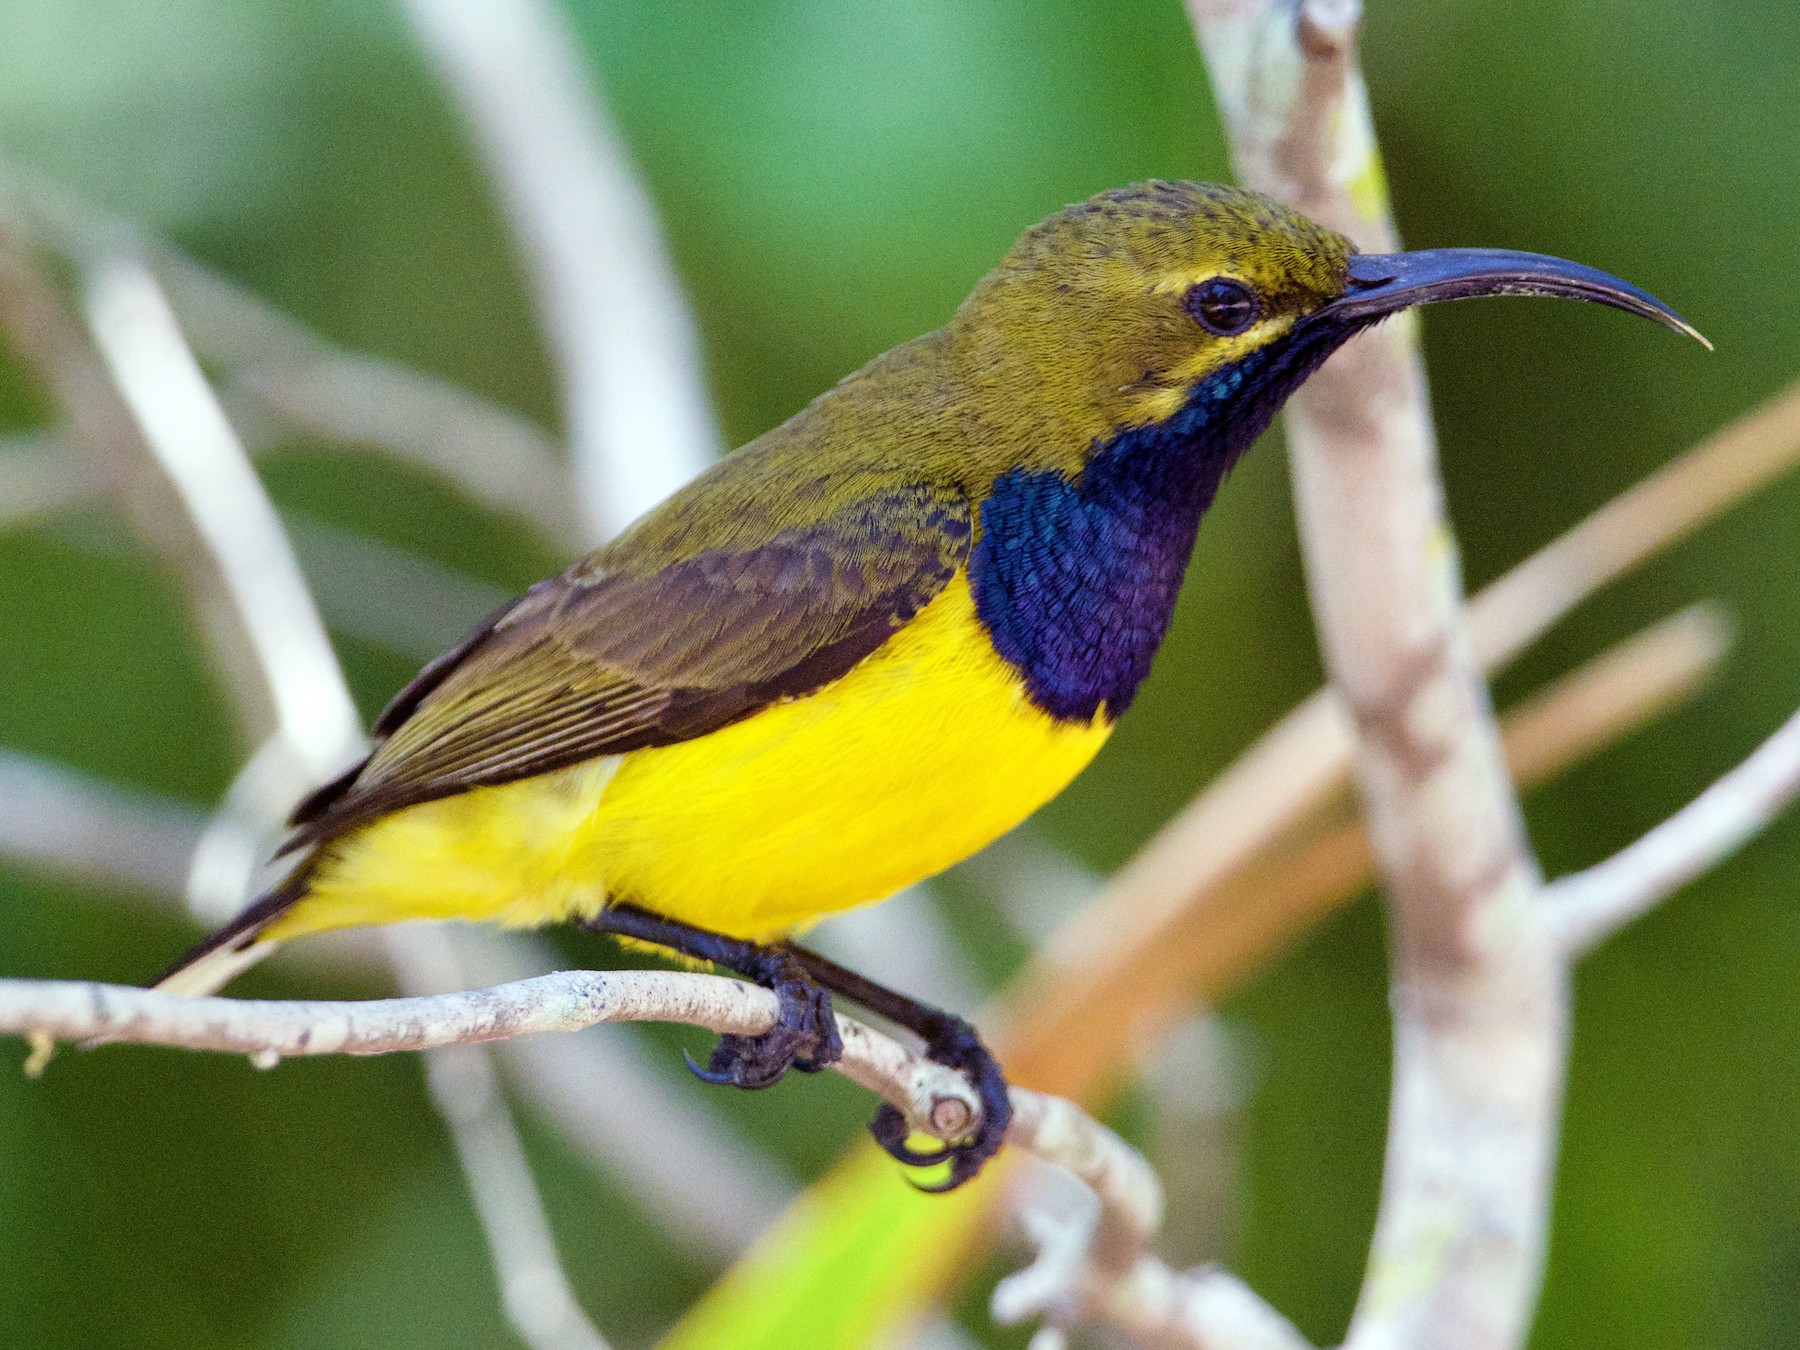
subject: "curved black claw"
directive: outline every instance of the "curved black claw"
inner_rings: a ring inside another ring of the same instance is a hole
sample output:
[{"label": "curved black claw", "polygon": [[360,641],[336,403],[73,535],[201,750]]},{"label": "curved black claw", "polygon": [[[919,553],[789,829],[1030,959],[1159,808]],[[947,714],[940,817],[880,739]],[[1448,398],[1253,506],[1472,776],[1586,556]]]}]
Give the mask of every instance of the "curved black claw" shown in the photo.
[{"label": "curved black claw", "polygon": [[687,1056],[689,1070],[704,1081],[751,1090],[766,1089],[780,1080],[790,1068],[816,1073],[839,1060],[843,1051],[829,991],[814,983],[791,959],[773,959],[767,971],[750,972],[775,993],[781,1006],[777,1022],[767,1031],[755,1036],[727,1034],[720,1037],[704,1070]]},{"label": "curved black claw", "polygon": [[920,1151],[909,1146],[910,1129],[902,1113],[891,1104],[883,1103],[869,1127],[878,1144],[900,1163],[914,1167],[950,1162],[949,1176],[935,1185],[920,1185],[918,1189],[938,1193],[956,1189],[974,1177],[1000,1149],[1012,1116],[1007,1084],[999,1066],[969,1022],[947,1015],[942,1029],[929,1039],[924,1051],[929,1059],[961,1072],[973,1085],[982,1109],[980,1122],[972,1136],[945,1144],[940,1150]]}]

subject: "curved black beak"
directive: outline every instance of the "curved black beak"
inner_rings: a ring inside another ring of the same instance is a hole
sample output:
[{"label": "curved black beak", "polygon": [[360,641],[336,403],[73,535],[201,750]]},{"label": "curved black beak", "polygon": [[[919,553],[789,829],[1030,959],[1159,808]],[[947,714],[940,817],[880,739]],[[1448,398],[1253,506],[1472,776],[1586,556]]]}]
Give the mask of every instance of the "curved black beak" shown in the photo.
[{"label": "curved black beak", "polygon": [[1610,274],[1556,257],[1516,251],[1467,248],[1449,248],[1387,254],[1353,254],[1349,260],[1347,293],[1326,305],[1320,315],[1362,324],[1413,306],[1466,298],[1507,295],[1540,296],[1594,301],[1654,320],[1711,348],[1712,344],[1668,306],[1648,293]]}]

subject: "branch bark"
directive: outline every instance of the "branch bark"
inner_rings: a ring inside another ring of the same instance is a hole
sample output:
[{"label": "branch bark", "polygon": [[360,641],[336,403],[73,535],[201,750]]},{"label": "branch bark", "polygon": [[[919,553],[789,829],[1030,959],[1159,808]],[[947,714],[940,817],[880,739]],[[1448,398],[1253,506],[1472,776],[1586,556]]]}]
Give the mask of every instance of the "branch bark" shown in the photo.
[{"label": "branch bark", "polygon": [[[124,246],[83,256],[79,279],[92,348],[63,311],[58,295],[22,249],[0,250],[0,316],[45,375],[78,439],[84,434],[95,474],[115,484],[122,504],[189,597],[213,657],[237,701],[241,735],[256,750],[194,849],[187,882],[190,904],[202,879],[223,872],[222,894],[240,905],[264,838],[298,792],[334,773],[363,744],[359,721],[341,671],[278,518],[183,335],[163,292],[139,254]],[[605,1341],[577,1306],[563,1276],[515,1127],[500,1098],[490,1094],[483,1109],[459,1112],[450,1087],[470,1081],[467,1072],[435,1084],[489,1238],[513,1326],[534,1350],[604,1350]],[[519,1315],[514,1275],[523,1263],[544,1294],[546,1268],[554,1272],[553,1319]],[[46,1063],[54,1043],[34,1032],[30,1071]],[[403,953],[418,935],[394,933],[389,946]],[[42,333],[21,322],[30,317],[44,325]]]},{"label": "branch bark", "polygon": [[1770,824],[1800,793],[1800,713],[1794,715],[1738,766],[1710,786],[1683,809],[1610,858],[1579,873],[1556,880],[1543,893],[1544,916],[1553,940],[1572,958],[1584,954],[1619,929],[1725,859]]},{"label": "branch bark", "polygon": [[[1289,403],[1287,430],[1310,592],[1328,667],[1356,729],[1355,771],[1387,894],[1393,938],[1394,1080],[1382,1198],[1368,1272],[1346,1344],[1356,1348],[1452,1346],[1497,1350],[1522,1344],[1541,1278],[1568,1022],[1565,968],[1533,908],[1540,879],[1461,610],[1461,580],[1443,498],[1415,323],[1390,323],[1350,342]],[[1191,10],[1214,80],[1239,176],[1379,253],[1397,247],[1354,46],[1361,8],[1354,0],[1192,0]]]},{"label": "branch bark", "polygon": [[[370,1055],[474,1045],[540,1033],[577,1031],[607,1022],[674,1021],[724,1034],[756,1035],[769,1029],[779,1013],[774,993],[742,981],[692,972],[632,971],[568,971],[457,993],[358,1002],[266,1001],[183,997],[135,987],[72,981],[0,980],[0,1034],[93,1045],[120,1042],[244,1054],[267,1068],[286,1058],[337,1054]],[[1007,1141],[1065,1167],[1093,1189],[1105,1207],[1105,1224],[1124,1246],[1142,1248],[1161,1221],[1161,1188],[1139,1154],[1072,1104],[1024,1089],[1013,1089],[1014,1120]],[[946,1140],[964,1137],[980,1122],[980,1100],[963,1074],[915,1054],[890,1037],[840,1015],[844,1052],[835,1070],[899,1108],[916,1130]]]},{"label": "branch bark", "polygon": [[[13,236],[12,246],[36,246],[78,266],[97,255],[126,252],[142,258],[161,284],[193,345],[219,377],[222,398],[240,438],[256,453],[299,435],[377,448],[454,484],[471,497],[575,548],[585,541],[570,503],[568,474],[550,437],[528,419],[423,370],[339,348],[290,316],[160,240],[144,237],[134,226],[8,165],[0,169],[0,226]],[[60,477],[51,483],[53,506],[93,493],[98,486]]]},{"label": "branch bark", "polygon": [[723,449],[704,384],[699,343],[648,196],[622,139],[610,120],[565,14],[550,0],[406,0],[405,8],[468,124],[516,237],[559,372],[578,486],[592,536],[607,537],[706,467]]}]

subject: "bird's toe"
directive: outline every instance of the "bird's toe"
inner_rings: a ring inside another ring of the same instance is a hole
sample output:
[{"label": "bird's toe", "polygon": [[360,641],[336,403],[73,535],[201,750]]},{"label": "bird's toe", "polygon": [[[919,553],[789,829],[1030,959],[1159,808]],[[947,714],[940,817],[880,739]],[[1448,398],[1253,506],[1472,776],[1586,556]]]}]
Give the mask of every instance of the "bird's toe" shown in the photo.
[{"label": "bird's toe", "polygon": [[1002,1147],[1012,1115],[1007,1082],[998,1064],[968,1023],[951,1018],[943,1033],[926,1045],[927,1058],[963,1073],[975,1089],[982,1115],[972,1134],[932,1150],[917,1150],[908,1143],[911,1131],[901,1111],[884,1102],[869,1128],[885,1152],[907,1166],[922,1167],[948,1162],[951,1170],[943,1180],[919,1189],[935,1192],[954,1190],[973,1178]]},{"label": "bird's toe", "polygon": [[776,1023],[767,1031],[754,1036],[723,1034],[715,1045],[707,1067],[702,1069],[689,1057],[689,1068],[704,1081],[751,1090],[761,1090],[776,1084],[790,1068],[809,1073],[821,1071],[841,1058],[842,1048],[830,992],[810,980],[785,973],[771,982],[780,1009]]}]

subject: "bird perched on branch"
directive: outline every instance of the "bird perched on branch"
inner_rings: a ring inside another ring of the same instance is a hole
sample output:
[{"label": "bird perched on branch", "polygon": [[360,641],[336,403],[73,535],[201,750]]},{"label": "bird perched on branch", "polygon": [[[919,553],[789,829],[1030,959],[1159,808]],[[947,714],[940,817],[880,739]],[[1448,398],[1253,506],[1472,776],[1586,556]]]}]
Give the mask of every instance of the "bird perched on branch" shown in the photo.
[{"label": "bird perched on branch", "polygon": [[1200,521],[1227,473],[1299,383],[1357,331],[1408,306],[1471,296],[1522,294],[1590,299],[1694,332],[1660,301],[1603,272],[1535,254],[1452,249],[1375,256],[1259,194],[1212,185],[1154,181],[1101,194],[1031,227],[944,327],[881,355],[783,424],[726,458],[604,547],[499,611],[406,686],[377,720],[373,754],[299,806],[288,850],[300,859],[287,879],[191,954],[162,987],[206,993],[283,941],[327,929],[428,917],[530,926],[570,920],[730,968],[775,990],[782,1015],[767,1034],[721,1038],[702,1077],[752,1088],[838,1057],[832,991],[918,1032],[931,1055],[968,1073],[985,1107],[978,1133],[937,1153],[911,1150],[900,1114],[885,1106],[872,1128],[904,1163],[951,1162],[946,1187],[965,1181],[998,1148],[1009,1116],[1002,1075],[966,1022],[883,989],[788,940],[820,918],[880,899],[975,852],[1054,796],[1092,759],[1137,693],[1167,628]]}]

